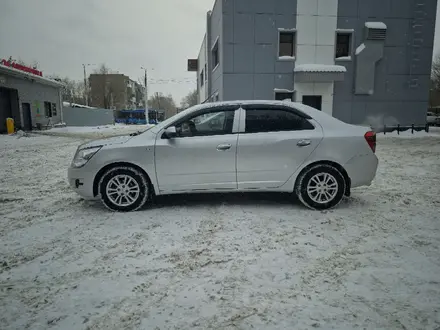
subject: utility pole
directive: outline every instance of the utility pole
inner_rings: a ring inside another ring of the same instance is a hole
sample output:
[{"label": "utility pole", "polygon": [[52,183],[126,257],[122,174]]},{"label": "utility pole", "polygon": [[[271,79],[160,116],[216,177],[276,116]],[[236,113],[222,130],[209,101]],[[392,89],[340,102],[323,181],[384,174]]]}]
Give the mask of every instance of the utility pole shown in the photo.
[{"label": "utility pole", "polygon": [[88,88],[87,79],[86,70],[86,66],[90,66],[95,64],[82,64],[83,68],[84,78],[84,97],[85,105],[88,106]]},{"label": "utility pole", "polygon": [[85,105],[88,106],[87,83],[86,68],[86,64],[81,64],[83,65],[84,81],[84,97]]},{"label": "utility pole", "polygon": [[146,123],[149,124],[149,120],[148,103],[148,80],[147,69],[143,67],[140,68],[144,70],[144,95],[145,109],[145,113]]}]

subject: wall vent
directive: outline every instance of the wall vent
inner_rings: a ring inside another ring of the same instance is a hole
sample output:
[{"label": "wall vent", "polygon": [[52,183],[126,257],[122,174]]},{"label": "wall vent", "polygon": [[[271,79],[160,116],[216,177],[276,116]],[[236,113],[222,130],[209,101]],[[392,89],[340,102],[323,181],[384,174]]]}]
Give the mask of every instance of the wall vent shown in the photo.
[{"label": "wall vent", "polygon": [[369,29],[371,28],[367,29],[367,40],[385,40],[387,31],[386,29]]},{"label": "wall vent", "polygon": [[387,32],[387,26],[382,22],[367,22],[365,23],[366,31],[366,39],[368,40],[372,40],[381,41],[385,40]]}]

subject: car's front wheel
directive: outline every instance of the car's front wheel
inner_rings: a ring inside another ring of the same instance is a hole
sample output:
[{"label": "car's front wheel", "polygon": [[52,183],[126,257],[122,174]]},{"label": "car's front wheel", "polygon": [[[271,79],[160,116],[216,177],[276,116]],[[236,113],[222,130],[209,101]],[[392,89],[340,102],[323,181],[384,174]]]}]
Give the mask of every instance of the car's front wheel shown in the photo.
[{"label": "car's front wheel", "polygon": [[346,187],[346,182],[341,172],[336,168],[330,165],[324,164],[318,164],[311,167],[302,173],[299,178],[295,189],[298,197],[304,205],[312,209],[321,210],[328,209],[337,206],[343,198]]},{"label": "car's front wheel", "polygon": [[132,167],[121,166],[112,168],[105,172],[99,183],[99,190],[102,201],[106,207],[113,211],[124,212],[135,211],[144,206],[149,199],[149,194],[150,190],[149,181],[145,174]]}]

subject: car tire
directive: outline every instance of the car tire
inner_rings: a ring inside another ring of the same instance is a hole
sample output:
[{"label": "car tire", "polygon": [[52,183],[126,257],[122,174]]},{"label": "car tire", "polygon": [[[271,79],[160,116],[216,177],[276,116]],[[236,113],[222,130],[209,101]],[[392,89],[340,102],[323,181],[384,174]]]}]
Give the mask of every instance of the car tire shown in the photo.
[{"label": "car tire", "polygon": [[330,165],[324,164],[318,164],[309,168],[301,174],[297,181],[295,191],[300,201],[308,208],[316,210],[323,210],[335,207],[342,201],[346,187],[346,182],[342,173],[336,168]]},{"label": "car tire", "polygon": [[132,167],[122,166],[112,168],[105,172],[101,178],[99,184],[99,194],[104,205],[110,210],[118,212],[126,212],[135,211],[143,207],[150,199],[151,185],[147,176],[139,170]]}]

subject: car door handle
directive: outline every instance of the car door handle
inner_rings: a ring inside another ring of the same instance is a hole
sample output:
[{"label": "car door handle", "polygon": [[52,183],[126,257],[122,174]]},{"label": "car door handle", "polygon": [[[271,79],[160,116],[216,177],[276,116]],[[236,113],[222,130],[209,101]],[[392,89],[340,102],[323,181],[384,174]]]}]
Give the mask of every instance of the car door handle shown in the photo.
[{"label": "car door handle", "polygon": [[308,146],[312,143],[311,142],[310,140],[301,140],[297,142],[297,146],[301,147]]},{"label": "car door handle", "polygon": [[221,144],[217,146],[217,150],[220,151],[225,151],[230,149],[231,148],[231,144]]}]

